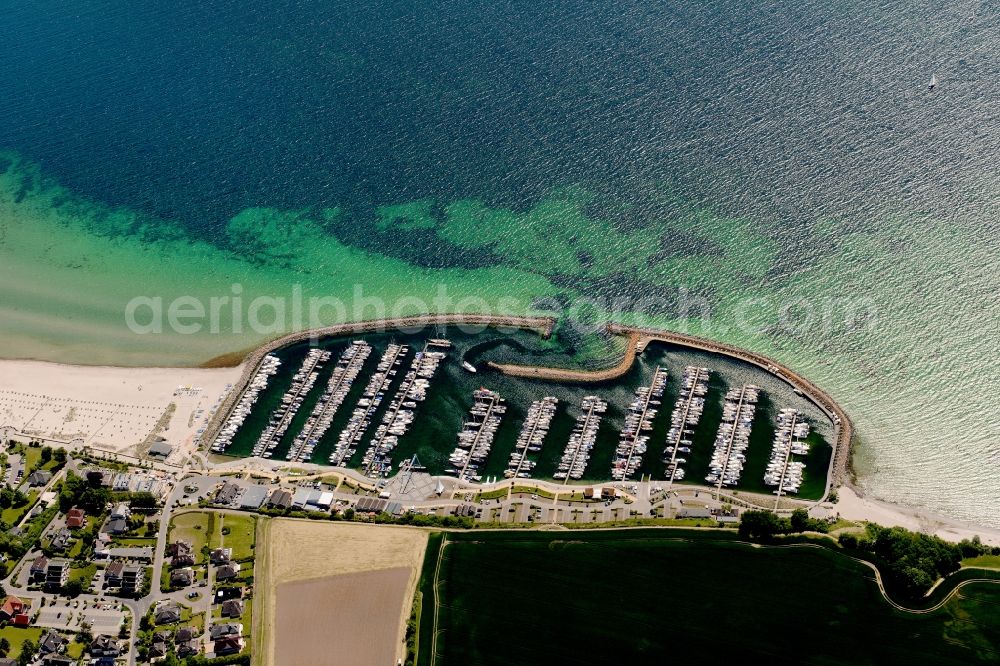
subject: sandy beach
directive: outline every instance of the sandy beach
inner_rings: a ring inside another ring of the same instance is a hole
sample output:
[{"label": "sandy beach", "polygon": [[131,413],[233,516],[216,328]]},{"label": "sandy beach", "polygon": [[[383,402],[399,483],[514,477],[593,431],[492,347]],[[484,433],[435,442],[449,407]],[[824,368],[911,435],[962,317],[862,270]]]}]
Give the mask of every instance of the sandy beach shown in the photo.
[{"label": "sandy beach", "polygon": [[65,365],[44,362],[0,360],[0,432],[5,438],[30,437],[76,448],[86,447],[132,457],[141,457],[155,438],[161,437],[175,448],[166,462],[175,462],[190,454],[199,429],[203,427],[220,401],[239,377],[241,367],[213,369],[178,368],[127,368]]},{"label": "sandy beach", "polygon": [[899,526],[912,530],[936,535],[950,541],[957,541],[978,535],[985,544],[1000,545],[1000,530],[969,524],[921,509],[887,502],[863,496],[853,487],[846,485],[838,489],[838,502],[830,508],[847,520],[868,521],[885,526]]}]

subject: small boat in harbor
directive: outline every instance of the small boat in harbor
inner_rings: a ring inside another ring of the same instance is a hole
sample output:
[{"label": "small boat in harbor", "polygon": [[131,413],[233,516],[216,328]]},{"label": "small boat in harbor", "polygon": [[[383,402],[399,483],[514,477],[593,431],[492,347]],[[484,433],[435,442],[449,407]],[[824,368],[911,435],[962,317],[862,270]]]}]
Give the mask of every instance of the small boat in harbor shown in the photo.
[{"label": "small boat in harbor", "polygon": [[476,373],[477,371],[476,367],[470,363],[466,361],[462,361],[462,367],[466,370],[472,373]]}]

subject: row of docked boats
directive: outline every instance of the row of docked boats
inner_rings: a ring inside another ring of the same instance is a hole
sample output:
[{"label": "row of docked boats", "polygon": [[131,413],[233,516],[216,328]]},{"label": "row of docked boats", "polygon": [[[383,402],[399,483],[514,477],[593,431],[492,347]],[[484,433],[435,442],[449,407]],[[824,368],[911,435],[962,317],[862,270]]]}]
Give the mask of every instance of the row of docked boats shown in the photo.
[{"label": "row of docked boats", "polygon": [[731,487],[738,484],[745,464],[747,448],[761,388],[755,385],[747,384],[739,388],[728,391],[725,397],[722,418],[714,445],[714,449],[709,465],[709,471],[704,480],[720,487]]},{"label": "row of docked boats", "polygon": [[232,443],[233,438],[252,410],[262,391],[266,388],[271,377],[275,375],[278,371],[281,361],[278,357],[272,354],[266,354],[254,374],[250,379],[245,390],[224,423],[211,447],[212,451],[218,453],[224,452]]},{"label": "row of docked boats", "polygon": [[354,454],[367,429],[370,425],[372,415],[382,402],[389,387],[398,371],[403,359],[408,351],[408,346],[390,343],[381,357],[375,371],[369,380],[363,393],[344,428],[339,435],[338,441],[329,457],[330,463],[342,467]]},{"label": "row of docked boats", "polygon": [[810,434],[810,426],[798,410],[789,408],[779,412],[773,446],[769,462],[764,475],[764,485],[774,486],[776,495],[799,492],[805,471],[805,462],[792,459],[792,456],[808,456],[810,446],[804,440]]},{"label": "row of docked boats", "polygon": [[433,350],[432,346],[451,345],[445,340],[435,340],[426,344],[422,351],[416,353],[411,365],[387,410],[383,415],[382,422],[377,428],[371,444],[363,457],[362,463],[368,476],[388,476],[392,470],[391,454],[398,444],[398,438],[404,435],[415,418],[415,410],[426,398],[430,383],[446,356],[445,352]]},{"label": "row of docked boats", "polygon": [[474,401],[462,430],[458,435],[457,446],[449,457],[450,466],[445,472],[458,476],[461,481],[480,481],[479,469],[485,462],[489,455],[494,438],[506,409],[505,400],[497,393],[485,388],[480,388],[473,392]]},{"label": "row of docked boats", "polygon": [[298,462],[310,460],[315,447],[329,428],[337,412],[345,400],[353,384],[371,353],[372,347],[365,341],[354,341],[341,354],[324,390],[301,431],[292,444],[287,455],[288,460]]},{"label": "row of docked boats", "polygon": [[323,364],[331,358],[332,352],[316,348],[308,351],[298,372],[293,376],[292,383],[282,397],[280,406],[272,413],[269,421],[253,447],[252,455],[270,458],[284,435],[305,398],[316,382]]},{"label": "row of docked boats", "polygon": [[703,367],[687,366],[682,375],[682,388],[671,416],[671,422],[666,441],[663,460],[666,464],[665,471],[668,481],[682,480],[686,474],[683,465],[688,461],[682,455],[690,453],[695,430],[703,413],[710,375],[709,369]]},{"label": "row of docked boats", "polygon": [[505,478],[531,478],[531,471],[537,463],[527,455],[541,451],[544,439],[548,432],[558,405],[558,398],[551,396],[547,396],[539,400],[533,401],[529,408],[522,428],[509,459],[508,466],[504,473]]},{"label": "row of docked boats", "polygon": [[553,475],[554,479],[562,480],[577,479],[582,478],[590,458],[591,452],[596,442],[597,434],[602,416],[607,411],[608,403],[595,396],[585,396],[581,403],[581,411],[577,419],[556,471]]},{"label": "row of docked boats", "polygon": [[627,412],[614,459],[611,466],[611,478],[618,481],[630,479],[641,466],[643,454],[647,451],[649,437],[648,432],[652,431],[653,425],[666,386],[668,374],[664,368],[657,366],[650,385],[639,387]]}]

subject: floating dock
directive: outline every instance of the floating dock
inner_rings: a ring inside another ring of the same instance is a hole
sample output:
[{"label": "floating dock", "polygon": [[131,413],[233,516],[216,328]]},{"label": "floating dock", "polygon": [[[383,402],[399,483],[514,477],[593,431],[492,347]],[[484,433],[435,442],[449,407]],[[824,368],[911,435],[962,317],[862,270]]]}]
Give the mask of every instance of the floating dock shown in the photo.
[{"label": "floating dock", "polygon": [[679,455],[689,453],[693,442],[692,437],[703,412],[710,374],[709,370],[703,367],[687,366],[682,374],[682,392],[678,398],[671,416],[671,426],[667,436],[667,444],[664,451],[665,472],[668,482],[683,480],[685,474],[684,465],[687,460]]},{"label": "floating dock", "polygon": [[271,377],[276,374],[281,363],[280,359],[272,354],[268,354],[263,357],[256,371],[250,378],[245,389],[236,405],[223,424],[211,448],[213,452],[222,453],[230,446],[235,435],[252,410],[261,393],[267,386]]},{"label": "floating dock", "polygon": [[388,476],[391,472],[391,454],[398,442],[398,438],[404,435],[415,418],[417,405],[426,399],[427,392],[441,362],[446,358],[446,353],[439,351],[428,351],[431,346],[450,348],[450,343],[446,340],[432,340],[425,345],[422,351],[416,354],[406,375],[376,431],[374,438],[362,461],[367,476]]},{"label": "floating dock", "polygon": [[375,372],[371,377],[347,424],[340,434],[336,446],[328,460],[333,464],[341,467],[352,457],[371,422],[371,417],[381,403],[408,349],[405,345],[389,344],[380,359]]},{"label": "floating dock", "polygon": [[717,492],[724,486],[731,487],[738,484],[745,462],[745,452],[749,445],[749,439],[761,388],[751,384],[746,384],[737,389],[730,390],[726,395],[722,418],[715,442],[713,454],[709,464],[710,472],[705,478],[706,482],[715,484]]},{"label": "floating dock", "polygon": [[635,397],[628,410],[611,468],[611,478],[618,481],[631,479],[642,463],[642,456],[647,450],[649,436],[644,433],[652,430],[654,420],[667,382],[667,372],[663,367],[656,367],[650,386],[640,387],[635,393]]},{"label": "floating dock", "polygon": [[776,432],[770,460],[765,472],[764,479],[765,485],[777,487],[773,492],[779,497],[784,493],[798,493],[803,479],[805,463],[793,459],[792,455],[805,456],[809,454],[809,444],[801,440],[809,435],[810,427],[797,409],[784,409],[779,412]]},{"label": "floating dock", "polygon": [[483,387],[474,392],[474,402],[462,431],[458,435],[458,444],[450,456],[449,461],[452,466],[447,472],[458,476],[460,481],[477,481],[482,480],[478,473],[479,468],[488,458],[494,437],[506,410],[504,399],[498,394]]},{"label": "floating dock", "polygon": [[309,461],[316,445],[329,428],[337,412],[344,401],[360,371],[371,352],[371,346],[365,341],[355,341],[343,351],[328,381],[324,392],[313,409],[302,430],[293,442],[286,459],[294,462]]},{"label": "floating dock", "polygon": [[316,382],[322,365],[331,358],[332,352],[314,348],[309,350],[299,370],[293,377],[292,383],[282,398],[282,405],[273,412],[268,424],[263,431],[253,449],[253,455],[268,458],[273,455],[273,451],[278,445],[305,398]]},{"label": "floating dock", "polygon": [[531,472],[536,463],[528,457],[529,452],[536,453],[540,451],[556,411],[558,399],[552,396],[547,396],[539,400],[532,402],[514,448],[510,456],[508,466],[504,473],[505,478],[531,478]]},{"label": "floating dock", "polygon": [[577,419],[573,431],[565,448],[556,472],[552,478],[568,483],[570,479],[578,480],[583,477],[594,445],[602,416],[607,411],[608,403],[595,396],[585,396],[581,404],[581,412]]}]

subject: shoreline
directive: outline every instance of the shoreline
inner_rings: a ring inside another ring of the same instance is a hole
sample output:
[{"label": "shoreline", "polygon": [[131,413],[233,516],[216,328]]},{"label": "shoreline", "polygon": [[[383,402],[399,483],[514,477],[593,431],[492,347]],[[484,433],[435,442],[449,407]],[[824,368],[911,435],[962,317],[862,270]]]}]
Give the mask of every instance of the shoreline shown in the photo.
[{"label": "shoreline", "polygon": [[[102,423],[103,429],[85,439],[84,446],[129,457],[136,449],[135,442],[128,441],[128,435],[159,419],[170,404],[178,405],[169,425],[160,432],[181,449],[176,454],[187,456],[195,454],[193,444],[199,427],[238,393],[239,380],[252,365],[247,361],[239,365],[221,368],[173,367],[123,367],[103,365],[74,365],[45,361],[0,359],[0,433],[11,427],[24,431],[23,424],[10,419],[10,400],[19,399],[38,413],[38,402],[62,410],[108,407],[117,405],[116,417],[120,422],[109,426],[109,417]],[[1000,545],[1000,529],[952,518],[921,507],[900,504],[868,495],[851,478],[839,479],[838,503],[828,505],[832,511],[849,520],[866,520],[886,526],[900,526],[937,535],[952,541],[979,535],[985,544]],[[269,349],[289,343],[284,337],[261,347]],[[198,392],[176,392],[185,386],[202,389]],[[62,426],[64,434],[73,429],[67,422]],[[28,418],[29,433],[37,422]],[[307,340],[314,333],[298,334]],[[353,324],[346,332],[357,330]]]}]

